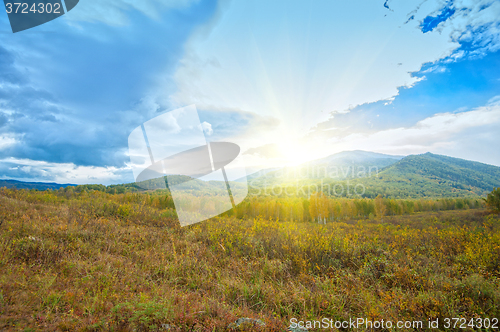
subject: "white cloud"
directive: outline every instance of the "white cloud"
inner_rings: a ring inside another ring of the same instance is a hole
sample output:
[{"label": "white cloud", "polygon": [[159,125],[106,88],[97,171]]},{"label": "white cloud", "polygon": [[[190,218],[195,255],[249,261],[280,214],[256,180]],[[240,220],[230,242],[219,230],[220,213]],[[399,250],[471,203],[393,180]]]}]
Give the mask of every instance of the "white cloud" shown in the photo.
[{"label": "white cloud", "polygon": [[64,17],[71,22],[77,22],[81,21],[88,22],[102,22],[114,26],[124,25],[128,23],[128,15],[131,10],[136,10],[154,19],[158,18],[158,12],[163,9],[176,8],[183,8],[188,7],[199,0],[115,0],[87,0],[79,2],[77,9],[71,11]]},{"label": "white cloud", "polygon": [[493,52],[500,49],[500,2],[496,0],[458,0],[453,2],[456,12],[451,19],[442,23],[441,29],[451,31],[450,35],[454,40],[471,43],[475,48],[471,55],[481,56],[489,52]]},{"label": "white cloud", "polygon": [[10,158],[0,159],[0,173],[5,177],[23,181],[36,181],[79,184],[83,184],[96,183],[107,184],[129,182],[133,182],[130,167],[116,168],[118,167],[105,167],[77,166],[72,163],[55,163],[26,159]]},{"label": "white cloud", "polygon": [[203,122],[201,125],[201,127],[206,136],[211,136],[213,133],[212,125],[211,124],[207,122]]},{"label": "white cloud", "polygon": [[0,150],[4,149],[13,145],[17,143],[17,140],[14,138],[12,134],[5,134],[0,136]]},{"label": "white cloud", "polygon": [[330,144],[334,143],[338,151],[359,149],[396,154],[415,154],[429,152],[440,153],[468,159],[473,158],[483,162],[500,165],[500,156],[498,152],[498,141],[500,141],[500,132],[495,129],[500,127],[500,95],[489,101],[487,105],[473,110],[455,113],[441,113],[427,118],[408,128],[398,128],[380,131],[373,134],[364,134],[358,133],[349,135],[341,139],[336,138],[329,140]]}]

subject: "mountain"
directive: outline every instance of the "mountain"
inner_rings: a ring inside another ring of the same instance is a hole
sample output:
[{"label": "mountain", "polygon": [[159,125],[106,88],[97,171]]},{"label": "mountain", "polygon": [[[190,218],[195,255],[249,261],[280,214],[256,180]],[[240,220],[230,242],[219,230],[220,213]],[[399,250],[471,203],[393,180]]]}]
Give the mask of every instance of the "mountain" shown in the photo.
[{"label": "mountain", "polygon": [[[279,195],[308,196],[319,189],[333,197],[366,197],[373,198],[380,194],[386,197],[400,198],[484,196],[496,187],[500,187],[500,167],[466,160],[428,153],[403,157],[360,151],[349,151],[336,154],[291,168],[269,169],[252,174],[248,178],[250,195]],[[226,191],[225,182],[211,181],[207,182],[179,176],[171,180],[170,186],[186,183],[186,190],[201,193],[213,193]],[[122,192],[162,189],[165,185],[163,178],[162,183],[152,180],[139,184],[135,183],[109,186],[97,185],[83,185],[78,187],[89,190],[97,190],[121,193]],[[24,189],[56,189],[75,185],[68,184],[25,182],[10,180],[0,180],[0,187]],[[244,189],[241,183],[233,183],[235,189]],[[195,180],[188,183],[187,180]]]},{"label": "mountain", "polygon": [[354,164],[358,165],[365,164],[373,166],[375,164],[384,167],[392,164],[405,157],[404,156],[390,155],[358,150],[353,151],[346,151],[331,155],[327,157],[309,162],[309,164],[314,165],[320,165],[325,164],[333,166],[348,165]]},{"label": "mountain", "polygon": [[500,187],[500,167],[476,162],[429,153],[419,155],[411,155],[386,168],[379,173],[379,182],[388,184],[392,182],[394,187],[398,183],[400,188],[405,188],[408,193],[416,193],[419,189],[423,194],[430,192],[439,196],[446,193],[450,194],[455,193],[485,195],[496,187]]},{"label": "mountain", "polygon": [[255,173],[248,177],[248,180],[254,180],[258,183],[265,179],[274,182],[282,182],[285,178],[288,182],[292,180],[321,179],[326,178],[340,180],[352,177],[356,177],[359,173],[377,173],[382,169],[395,163],[404,158],[401,156],[389,155],[371,152],[357,150],[355,151],[348,151],[342,152],[323,158],[304,163],[298,166],[275,169],[268,169],[261,172]]},{"label": "mountain", "polygon": [[[496,187],[500,187],[500,167],[485,164],[466,160],[428,153],[404,157],[384,155],[361,151],[351,151],[337,154],[299,166],[295,174],[286,169],[269,173],[250,182],[251,188],[260,193],[263,188],[275,188],[279,186],[288,188],[288,193],[296,193],[300,195],[309,194],[317,188],[323,188],[323,192],[328,193],[332,196],[352,197],[356,195],[364,197],[375,197],[380,194],[387,197],[402,198],[437,197],[484,196]],[[358,189],[353,193],[354,188]]]},{"label": "mountain", "polygon": [[252,172],[251,170],[249,171],[247,168],[247,173],[248,171],[251,173],[245,177],[244,177],[234,180],[234,182],[245,182],[253,180],[262,176],[264,176],[269,173],[272,172],[279,170],[281,168],[270,168],[266,169],[262,169],[258,171]]},{"label": "mountain", "polygon": [[14,180],[0,180],[0,187],[23,189],[30,189],[45,190],[49,189],[56,190],[60,188],[64,188],[70,186],[77,186],[74,184],[62,184],[54,183],[32,182],[25,182]]}]

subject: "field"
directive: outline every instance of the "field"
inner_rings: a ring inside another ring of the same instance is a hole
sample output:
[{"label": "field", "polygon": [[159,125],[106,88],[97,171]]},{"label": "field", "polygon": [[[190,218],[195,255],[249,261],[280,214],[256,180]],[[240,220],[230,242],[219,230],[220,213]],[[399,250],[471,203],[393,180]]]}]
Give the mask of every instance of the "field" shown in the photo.
[{"label": "field", "polygon": [[[93,191],[77,193],[67,191],[45,192],[0,189],[0,331],[226,331],[239,317],[260,318],[267,326],[242,328],[247,330],[285,331],[293,318],[304,321],[331,319],[338,321],[361,318],[373,321],[423,321],[423,328],[413,327],[405,330],[426,330],[428,319],[439,319],[441,330],[446,330],[443,324],[445,318],[500,318],[500,221],[498,216],[489,214],[480,203],[469,201],[416,201],[410,204],[391,200],[352,201],[345,199],[322,202],[322,196],[296,202],[249,200],[236,212],[180,229],[168,197],[146,194],[111,194]],[[337,211],[333,216],[327,211]]]}]

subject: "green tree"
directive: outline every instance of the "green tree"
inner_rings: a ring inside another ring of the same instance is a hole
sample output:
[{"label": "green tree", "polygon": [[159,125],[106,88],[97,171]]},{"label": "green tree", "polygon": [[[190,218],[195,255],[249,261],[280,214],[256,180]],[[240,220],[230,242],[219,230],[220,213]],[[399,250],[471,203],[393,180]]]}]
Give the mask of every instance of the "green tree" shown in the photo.
[{"label": "green tree", "polygon": [[375,202],[375,212],[376,216],[380,219],[384,216],[386,215],[387,209],[383,198],[380,194],[376,197]]},{"label": "green tree", "polygon": [[494,190],[489,194],[485,200],[486,204],[492,211],[496,213],[500,213],[500,187],[498,188],[494,188]]}]

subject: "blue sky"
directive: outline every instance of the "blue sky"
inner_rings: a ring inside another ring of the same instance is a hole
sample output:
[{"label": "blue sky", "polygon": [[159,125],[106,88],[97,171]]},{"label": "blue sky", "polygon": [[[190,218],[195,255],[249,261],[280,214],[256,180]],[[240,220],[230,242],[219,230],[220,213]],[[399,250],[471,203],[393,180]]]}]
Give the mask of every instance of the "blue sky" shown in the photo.
[{"label": "blue sky", "polygon": [[121,183],[134,181],[128,157],[128,135],[140,124],[166,111],[195,104],[201,120],[211,127],[209,141],[225,140],[239,144],[243,152],[242,164],[256,168],[298,163],[346,150],[360,149],[391,154],[437,153],[500,165],[500,155],[496,147],[500,136],[500,3],[496,1],[401,1],[244,1],[82,0],[79,5],[63,17],[29,30],[12,34],[6,13],[0,15],[0,178],[71,183]]}]

